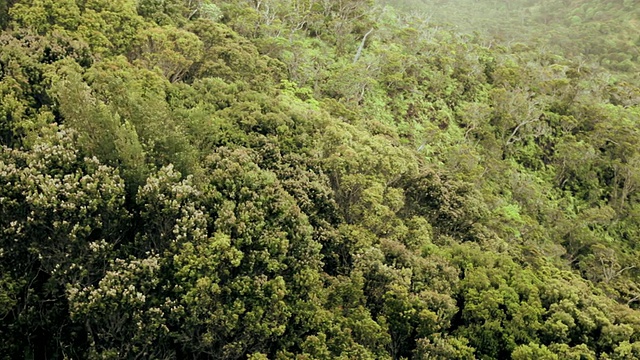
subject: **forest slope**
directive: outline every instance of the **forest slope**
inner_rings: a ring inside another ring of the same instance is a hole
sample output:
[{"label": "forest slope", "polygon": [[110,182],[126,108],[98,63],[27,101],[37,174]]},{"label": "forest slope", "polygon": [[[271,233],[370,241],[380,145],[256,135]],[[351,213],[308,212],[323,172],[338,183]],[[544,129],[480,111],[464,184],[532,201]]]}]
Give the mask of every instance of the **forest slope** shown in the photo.
[{"label": "forest slope", "polygon": [[631,82],[618,81],[597,66],[527,46],[488,46],[486,38],[447,31],[415,16],[365,0],[297,1],[14,0],[0,3],[0,299],[0,357],[5,358],[382,359],[640,359],[640,201],[637,190],[640,185],[640,90]]},{"label": "forest slope", "polygon": [[448,27],[467,34],[479,33],[485,38],[488,44],[505,44],[523,43],[532,45],[539,51],[560,54],[571,58],[580,63],[595,63],[618,76],[638,83],[640,49],[640,4],[639,0],[613,1],[587,0],[513,0],[509,1],[483,0],[401,0],[385,2],[407,12],[419,14],[434,25]]}]

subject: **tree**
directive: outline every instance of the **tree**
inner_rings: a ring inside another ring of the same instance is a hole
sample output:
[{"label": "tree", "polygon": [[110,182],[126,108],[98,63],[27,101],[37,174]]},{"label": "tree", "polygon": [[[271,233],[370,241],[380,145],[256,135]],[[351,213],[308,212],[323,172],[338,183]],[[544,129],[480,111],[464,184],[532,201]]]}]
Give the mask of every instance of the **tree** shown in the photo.
[{"label": "tree", "polygon": [[88,286],[102,277],[108,269],[104,265],[113,255],[114,249],[125,240],[125,233],[130,217],[124,206],[124,183],[115,170],[103,165],[95,158],[82,157],[74,146],[76,132],[53,125],[43,128],[31,146],[23,151],[4,147],[0,151],[0,175],[3,184],[0,188],[0,223],[2,227],[0,267],[3,273],[2,288],[6,290],[1,315],[4,320],[0,331],[8,341],[4,343],[2,352],[12,357],[21,356],[49,357],[64,353],[74,356],[83,356],[83,343],[78,326],[69,319],[65,290],[67,285]]},{"label": "tree", "polygon": [[188,72],[194,63],[199,62],[203,55],[203,44],[197,36],[190,32],[170,26],[163,27],[154,27],[143,30],[137,35],[131,58],[139,61],[140,64],[150,69],[158,68],[166,78],[173,82],[180,81]]},{"label": "tree", "polygon": [[515,360],[531,360],[536,359],[551,360],[555,360],[559,359],[557,355],[552,352],[544,345],[532,344],[527,345],[522,345],[515,349],[511,357]]}]

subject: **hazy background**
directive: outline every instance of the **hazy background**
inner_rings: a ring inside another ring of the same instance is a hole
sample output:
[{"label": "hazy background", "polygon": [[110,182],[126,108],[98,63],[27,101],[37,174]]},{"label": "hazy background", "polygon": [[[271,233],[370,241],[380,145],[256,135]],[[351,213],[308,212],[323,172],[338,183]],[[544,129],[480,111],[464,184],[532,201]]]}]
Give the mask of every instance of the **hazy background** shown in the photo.
[{"label": "hazy background", "polygon": [[476,33],[484,38],[488,45],[498,44],[510,46],[519,43],[535,46],[541,51],[556,53],[598,64],[621,76],[637,79],[640,41],[640,0],[615,0],[611,1],[593,0],[467,0],[409,0],[387,1],[382,2],[396,7],[409,14],[421,17],[433,25],[451,28],[470,34]]}]

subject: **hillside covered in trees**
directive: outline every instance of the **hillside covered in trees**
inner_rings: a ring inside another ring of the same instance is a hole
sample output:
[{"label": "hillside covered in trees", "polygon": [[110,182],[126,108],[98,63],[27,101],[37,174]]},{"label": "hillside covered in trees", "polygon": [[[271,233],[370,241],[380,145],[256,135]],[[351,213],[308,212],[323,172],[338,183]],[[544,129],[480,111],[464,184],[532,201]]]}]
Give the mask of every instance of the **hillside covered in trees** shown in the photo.
[{"label": "hillside covered in trees", "polygon": [[[631,360],[640,358],[640,84],[638,77],[638,2],[581,0],[472,1],[271,0],[1,0],[0,5],[0,351],[0,359],[400,359]],[[466,26],[454,17],[483,8]]]},{"label": "hillside covered in trees", "polygon": [[384,3],[396,6],[406,12],[413,13],[435,26],[442,26],[462,33],[483,35],[487,46],[498,43],[525,43],[535,47],[537,51],[564,55],[579,63],[594,63],[605,68],[619,77],[632,78],[638,82],[640,70],[638,58],[640,54],[640,0],[610,1],[584,0],[412,0],[386,1]]}]

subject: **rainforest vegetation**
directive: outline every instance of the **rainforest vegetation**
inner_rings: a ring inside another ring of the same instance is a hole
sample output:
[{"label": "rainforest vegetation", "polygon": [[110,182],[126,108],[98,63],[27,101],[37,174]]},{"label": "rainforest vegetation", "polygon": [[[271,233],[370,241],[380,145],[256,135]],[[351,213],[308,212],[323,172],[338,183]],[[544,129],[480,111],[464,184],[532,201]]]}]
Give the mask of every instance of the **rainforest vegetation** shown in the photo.
[{"label": "rainforest vegetation", "polygon": [[640,49],[640,4],[638,0],[436,0],[0,0],[0,355],[0,359],[239,359],[258,360],[401,359],[640,360]]}]

